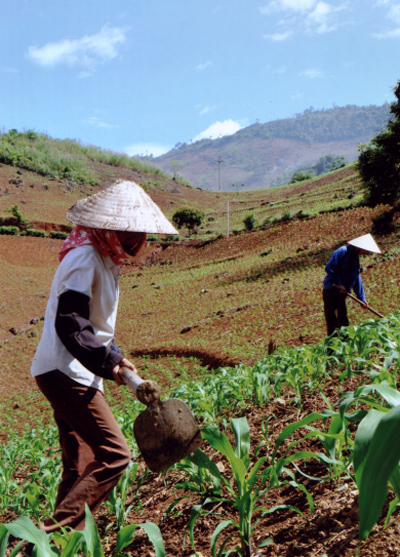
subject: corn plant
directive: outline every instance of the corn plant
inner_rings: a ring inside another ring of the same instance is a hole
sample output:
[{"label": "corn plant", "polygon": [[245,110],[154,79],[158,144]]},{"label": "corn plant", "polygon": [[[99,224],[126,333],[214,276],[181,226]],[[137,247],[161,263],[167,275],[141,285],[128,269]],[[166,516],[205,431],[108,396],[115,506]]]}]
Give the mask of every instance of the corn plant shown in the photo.
[{"label": "corn plant", "polygon": [[395,499],[390,503],[386,523],[395,509],[400,500],[400,473],[399,469],[400,453],[400,446],[398,442],[398,433],[400,425],[400,401],[396,400],[397,405],[392,408],[371,409],[360,424],[355,437],[354,458],[354,467],[356,480],[359,491],[359,541],[367,537],[372,528],[379,518],[383,505],[386,501],[388,484],[392,487],[396,495]]},{"label": "corn plant", "polygon": [[[312,500],[303,486],[299,486],[293,475],[285,466],[286,460],[281,458],[276,465],[266,465],[268,457],[255,455],[256,462],[251,465],[250,450],[250,435],[246,418],[230,419],[230,425],[235,437],[235,448],[233,448],[227,437],[214,425],[205,426],[202,430],[202,435],[214,449],[218,451],[227,459],[232,471],[234,481],[232,485],[227,477],[221,473],[216,464],[200,449],[185,459],[186,462],[193,464],[199,469],[206,469],[214,479],[213,488],[202,501],[201,504],[193,507],[189,525],[189,530],[193,547],[193,527],[196,519],[207,511],[209,504],[232,507],[238,514],[238,520],[228,517],[219,524],[212,535],[211,544],[212,557],[220,557],[232,554],[247,557],[254,555],[252,539],[255,530],[260,521],[268,514],[279,508],[289,508],[284,505],[278,507],[268,508],[261,506],[257,506],[261,499],[267,499],[269,489],[289,483],[294,487],[300,487],[307,495],[310,509],[312,513]],[[228,542],[238,537],[240,543],[233,549],[227,549]],[[228,528],[235,533],[226,534],[218,549],[217,545],[222,532]],[[258,545],[257,549],[273,543],[271,538],[266,538]],[[253,522],[255,512],[261,513],[259,517]],[[282,474],[288,477],[283,480],[279,479]],[[301,514],[300,510],[294,507],[290,508]],[[222,515],[228,516],[225,511],[221,510]]]},{"label": "corn plant", "polygon": [[[34,546],[34,556],[41,557],[72,557],[79,555],[84,555],[90,557],[104,557],[104,551],[99,533],[93,517],[86,504],[85,523],[85,530],[78,531],[63,529],[59,532],[48,534],[36,527],[28,517],[22,516],[13,522],[0,525],[0,557],[5,557],[10,534],[16,538],[22,540],[14,549],[11,555],[16,555],[26,541]],[[115,557],[120,556],[123,549],[133,542],[135,531],[139,528],[143,528],[153,545],[156,557],[165,557],[165,549],[161,533],[157,525],[151,522],[142,524],[133,524],[126,526],[119,531],[117,536]]]},{"label": "corn plant", "polygon": [[126,469],[118,483],[113,489],[110,494],[106,504],[115,517],[115,528],[118,529],[122,528],[125,524],[126,519],[133,505],[126,506],[127,499],[129,492],[129,487],[130,489],[134,480],[135,480],[138,468],[138,464],[131,461]]}]

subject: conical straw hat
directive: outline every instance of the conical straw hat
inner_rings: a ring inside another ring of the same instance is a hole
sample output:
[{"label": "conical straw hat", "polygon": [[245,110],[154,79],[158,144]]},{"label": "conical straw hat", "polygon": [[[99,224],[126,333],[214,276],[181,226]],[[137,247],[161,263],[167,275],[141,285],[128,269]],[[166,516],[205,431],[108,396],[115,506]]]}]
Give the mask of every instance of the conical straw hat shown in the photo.
[{"label": "conical straw hat", "polygon": [[94,228],[122,231],[127,231],[160,234],[179,234],[167,219],[159,208],[139,185],[131,181],[118,181],[111,186],[87,198],[77,201],[67,214],[67,219],[74,224]]},{"label": "conical straw hat", "polygon": [[372,234],[367,234],[352,240],[347,243],[349,244],[359,248],[375,253],[381,253],[381,252],[375,241],[371,235]]}]

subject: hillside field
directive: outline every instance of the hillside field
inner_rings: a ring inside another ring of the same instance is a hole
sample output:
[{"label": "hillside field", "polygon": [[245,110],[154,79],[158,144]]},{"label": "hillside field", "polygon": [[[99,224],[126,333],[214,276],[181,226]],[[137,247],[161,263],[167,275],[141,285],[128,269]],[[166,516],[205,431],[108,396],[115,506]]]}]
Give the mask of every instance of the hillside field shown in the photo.
[{"label": "hillside field", "polygon": [[[101,187],[117,178],[133,179],[140,183],[170,219],[176,209],[186,205],[202,209],[206,216],[201,229],[189,238],[186,231],[181,231],[180,241],[150,239],[139,259],[122,266],[120,281],[120,302],[116,334],[116,340],[123,353],[133,361],[144,378],[157,380],[166,392],[221,368],[231,369],[240,364],[253,365],[283,347],[315,346],[326,338],[321,291],[325,265],[333,251],[347,241],[372,231],[373,219],[389,209],[383,206],[372,209],[361,205],[360,181],[353,165],[313,180],[285,187],[254,191],[210,192],[180,184],[171,179],[98,166],[95,170],[102,179]],[[51,412],[30,376],[29,367],[42,330],[45,308],[62,240],[14,236],[0,236],[0,384],[1,402],[0,435],[5,445],[10,434],[42,423],[52,424]],[[284,501],[301,507],[308,519],[285,509],[260,522],[258,536],[272,535],[275,542],[259,554],[279,557],[297,555],[318,557],[338,555],[346,557],[355,555],[357,538],[357,507],[354,486],[339,487],[333,480],[314,487],[315,510],[311,518],[300,495],[287,489],[271,499],[277,505]],[[17,168],[2,164],[0,168],[0,215],[6,217],[10,208],[16,204],[33,228],[45,230],[69,230],[65,212],[76,200],[95,192],[96,188],[67,188],[64,181],[47,179],[28,171],[17,175]],[[399,308],[400,249],[398,231],[375,238],[384,255],[362,257],[363,281],[369,306],[388,316]],[[307,413],[321,410],[324,400],[317,394],[305,395],[301,409],[293,401],[293,392],[287,387],[280,398],[258,408],[249,406],[236,411],[247,418],[254,442],[258,440],[262,420],[271,419],[271,444],[289,420],[298,420]],[[215,524],[209,516],[196,529],[197,554],[182,537],[190,512],[190,499],[182,503],[175,517],[163,520],[161,528],[168,555],[210,557],[210,537]],[[183,491],[173,486],[176,479],[173,473],[166,478],[150,473],[140,490],[144,511],[138,518],[135,505],[130,511],[129,520],[158,522],[176,494]],[[400,554],[398,517],[394,515],[393,524],[384,531],[380,525],[363,544],[359,557]],[[114,409],[123,408],[127,400],[124,390],[108,384],[107,395]],[[348,300],[349,320],[353,324],[376,317]],[[155,555],[142,535],[130,546],[129,555]],[[324,386],[325,396],[334,404],[339,400],[337,378],[333,377]],[[244,230],[243,219],[253,213],[259,226],[250,231]],[[98,515],[99,530],[104,533],[109,513],[103,506]],[[15,511],[4,508],[0,510],[3,523],[16,519]],[[109,532],[107,555],[113,555],[115,540]],[[359,380],[353,375],[344,387],[353,390]],[[346,508],[339,504],[347,496]],[[229,235],[226,229],[229,210]]]}]

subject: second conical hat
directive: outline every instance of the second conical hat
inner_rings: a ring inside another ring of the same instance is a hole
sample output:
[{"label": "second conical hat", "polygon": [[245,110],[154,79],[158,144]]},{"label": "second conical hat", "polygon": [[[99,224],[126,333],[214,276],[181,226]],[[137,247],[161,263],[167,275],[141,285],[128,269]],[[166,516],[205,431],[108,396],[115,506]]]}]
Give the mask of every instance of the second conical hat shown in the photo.
[{"label": "second conical hat", "polygon": [[77,201],[67,214],[67,219],[74,224],[94,228],[122,231],[140,232],[158,234],[179,234],[146,192],[137,184],[132,181],[118,181],[111,186],[87,198]]},{"label": "second conical hat", "polygon": [[375,241],[371,235],[372,234],[367,234],[352,240],[347,243],[370,252],[377,253],[381,253],[381,252]]}]

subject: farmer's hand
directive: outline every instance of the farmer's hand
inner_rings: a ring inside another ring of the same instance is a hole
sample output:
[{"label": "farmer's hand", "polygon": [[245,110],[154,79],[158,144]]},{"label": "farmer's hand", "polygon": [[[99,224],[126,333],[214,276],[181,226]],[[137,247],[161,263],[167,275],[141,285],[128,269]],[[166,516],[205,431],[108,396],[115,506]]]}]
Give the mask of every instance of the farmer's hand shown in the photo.
[{"label": "farmer's hand", "polygon": [[366,302],[363,302],[362,307],[364,310],[367,310],[369,306],[368,302],[364,301]]},{"label": "farmer's hand", "polygon": [[126,383],[122,377],[119,373],[120,368],[125,367],[126,367],[133,371],[133,372],[137,374],[137,371],[135,367],[128,359],[124,358],[123,358],[119,364],[113,368],[113,371],[112,371],[114,379],[118,385],[125,385]]},{"label": "farmer's hand", "polygon": [[338,285],[337,288],[339,292],[343,295],[346,295],[347,293],[347,292],[346,288],[342,285]]}]

